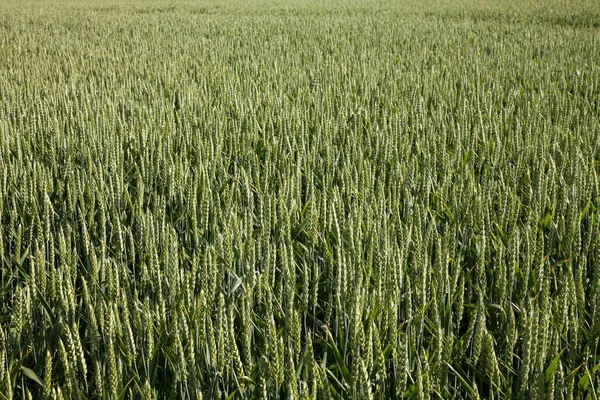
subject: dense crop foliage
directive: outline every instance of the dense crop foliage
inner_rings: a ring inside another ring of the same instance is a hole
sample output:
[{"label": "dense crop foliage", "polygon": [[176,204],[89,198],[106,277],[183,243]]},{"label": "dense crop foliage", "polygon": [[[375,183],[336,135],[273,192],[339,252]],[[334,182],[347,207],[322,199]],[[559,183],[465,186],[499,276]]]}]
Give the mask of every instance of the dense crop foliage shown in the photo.
[{"label": "dense crop foliage", "polygon": [[0,21],[0,398],[365,398],[596,398],[600,393],[599,367],[600,311],[600,10],[595,2],[562,3],[438,2],[423,6],[365,1],[326,3],[281,1],[277,3],[51,3],[3,7]]}]

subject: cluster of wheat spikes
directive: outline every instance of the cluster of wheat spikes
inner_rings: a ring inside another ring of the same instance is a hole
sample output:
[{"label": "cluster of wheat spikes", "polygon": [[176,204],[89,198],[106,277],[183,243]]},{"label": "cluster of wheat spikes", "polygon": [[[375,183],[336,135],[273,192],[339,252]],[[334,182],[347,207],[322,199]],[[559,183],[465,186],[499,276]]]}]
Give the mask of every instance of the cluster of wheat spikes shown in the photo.
[{"label": "cluster of wheat spikes", "polygon": [[598,4],[523,3],[518,10],[507,3],[433,3],[429,7],[382,1],[257,3],[70,3],[2,9],[0,18],[0,399],[180,398],[189,399],[597,398],[600,394],[599,364],[600,314],[600,41]]}]

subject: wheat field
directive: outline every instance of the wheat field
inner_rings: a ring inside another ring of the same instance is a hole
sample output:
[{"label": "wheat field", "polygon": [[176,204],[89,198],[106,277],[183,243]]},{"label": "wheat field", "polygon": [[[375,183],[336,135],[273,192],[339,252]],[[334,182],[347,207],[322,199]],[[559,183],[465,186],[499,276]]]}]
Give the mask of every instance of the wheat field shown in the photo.
[{"label": "wheat field", "polygon": [[3,2],[0,13],[0,399],[597,399],[600,395],[600,10],[597,1],[432,0],[428,2],[379,0],[88,1],[28,1],[24,3]]}]

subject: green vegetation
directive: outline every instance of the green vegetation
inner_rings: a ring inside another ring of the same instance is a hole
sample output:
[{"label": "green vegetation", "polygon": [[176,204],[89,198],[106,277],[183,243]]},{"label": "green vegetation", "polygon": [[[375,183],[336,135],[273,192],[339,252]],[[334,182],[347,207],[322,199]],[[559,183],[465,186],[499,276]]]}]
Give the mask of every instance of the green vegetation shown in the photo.
[{"label": "green vegetation", "polygon": [[0,398],[370,399],[422,398],[598,398],[600,389],[600,9],[596,0],[574,2],[436,1],[425,4],[362,0],[356,1],[102,2],[81,1],[3,5],[0,21]]}]

